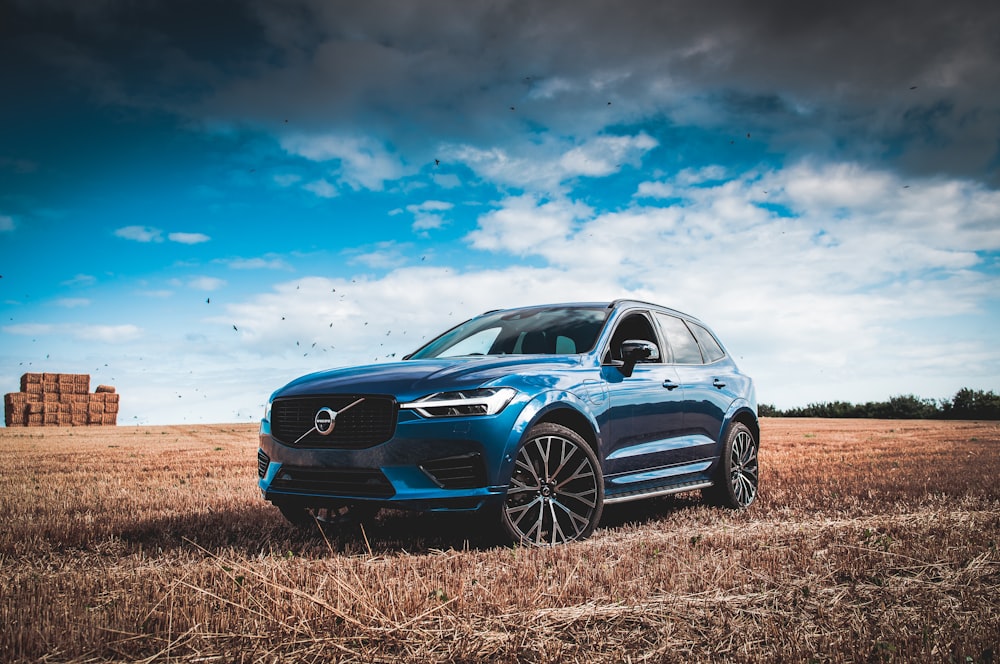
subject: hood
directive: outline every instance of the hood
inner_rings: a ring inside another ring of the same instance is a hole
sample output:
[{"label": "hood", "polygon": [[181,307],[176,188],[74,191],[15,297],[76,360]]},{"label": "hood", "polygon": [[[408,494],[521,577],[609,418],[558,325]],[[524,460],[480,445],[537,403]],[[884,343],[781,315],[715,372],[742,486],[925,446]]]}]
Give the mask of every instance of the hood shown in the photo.
[{"label": "hood", "polygon": [[546,376],[545,383],[556,383],[549,375],[581,364],[581,356],[545,355],[509,355],[505,356],[480,356],[440,359],[412,360],[383,364],[376,364],[323,371],[300,377],[276,391],[270,398],[342,393],[357,394],[382,394],[395,396],[398,401],[404,402],[437,392],[470,389],[490,384],[502,385],[508,383],[500,379],[517,374],[520,384],[526,381],[538,385],[539,380]]}]

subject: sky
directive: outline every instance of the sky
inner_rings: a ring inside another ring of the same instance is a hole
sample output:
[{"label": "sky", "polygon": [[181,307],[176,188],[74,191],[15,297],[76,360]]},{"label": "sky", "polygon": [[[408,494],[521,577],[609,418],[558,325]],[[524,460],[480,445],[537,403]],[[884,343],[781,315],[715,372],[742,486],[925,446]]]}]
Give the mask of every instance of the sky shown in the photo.
[{"label": "sky", "polygon": [[963,387],[1000,391],[1000,4],[984,2],[901,2],[493,0],[364,1],[6,0],[0,17],[0,392],[15,392],[25,372],[87,373],[121,393],[120,425],[258,421],[270,393],[302,373],[362,363],[395,361],[438,333],[485,310],[532,304],[634,297],[679,309],[709,323],[742,369],[755,378],[759,401],[785,408],[836,400],[858,403],[905,394],[944,400]]}]

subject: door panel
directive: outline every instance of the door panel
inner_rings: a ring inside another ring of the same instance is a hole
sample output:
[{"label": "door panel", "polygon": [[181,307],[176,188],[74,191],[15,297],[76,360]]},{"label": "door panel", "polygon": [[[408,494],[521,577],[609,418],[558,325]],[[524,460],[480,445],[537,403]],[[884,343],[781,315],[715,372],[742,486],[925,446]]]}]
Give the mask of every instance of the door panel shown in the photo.
[{"label": "door panel", "polygon": [[[606,462],[605,471],[607,475],[659,467],[684,461],[684,444],[677,438],[683,434],[685,394],[673,367],[657,364],[638,364],[630,377],[624,377],[617,368],[605,366],[602,370],[607,380],[610,401],[609,420],[610,438],[605,454]],[[678,386],[669,389],[664,384]]]}]

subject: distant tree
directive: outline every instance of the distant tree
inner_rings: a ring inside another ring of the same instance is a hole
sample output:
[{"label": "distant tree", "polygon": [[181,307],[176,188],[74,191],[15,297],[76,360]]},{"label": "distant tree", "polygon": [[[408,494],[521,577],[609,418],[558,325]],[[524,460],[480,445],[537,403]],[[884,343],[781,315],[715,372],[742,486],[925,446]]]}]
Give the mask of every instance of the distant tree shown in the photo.
[{"label": "distant tree", "polygon": [[939,413],[937,403],[933,400],[919,398],[913,395],[901,395],[889,398],[887,414],[883,417],[894,419],[928,419],[937,417]]},{"label": "distant tree", "polygon": [[974,390],[967,388],[961,388],[951,401],[944,401],[942,407],[942,414],[945,419],[982,419],[995,420],[1000,419],[1000,396],[992,391]]},{"label": "distant tree", "polygon": [[770,404],[759,404],[758,411],[760,416],[775,417],[863,418],[882,419],[981,419],[1000,420],[1000,396],[992,391],[974,390],[963,388],[950,400],[923,399],[914,395],[899,395],[891,397],[888,401],[871,401],[861,404],[840,401],[813,403],[806,406],[781,410]]},{"label": "distant tree", "polygon": [[782,412],[773,405],[769,404],[758,404],[758,415],[762,417],[778,417],[782,416]]}]

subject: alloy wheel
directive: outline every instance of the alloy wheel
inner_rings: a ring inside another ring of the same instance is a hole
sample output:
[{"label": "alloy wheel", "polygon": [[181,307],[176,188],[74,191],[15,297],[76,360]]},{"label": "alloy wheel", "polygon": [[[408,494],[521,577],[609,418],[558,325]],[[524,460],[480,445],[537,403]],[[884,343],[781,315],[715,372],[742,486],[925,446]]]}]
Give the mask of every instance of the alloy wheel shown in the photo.
[{"label": "alloy wheel", "polygon": [[590,535],[599,520],[603,502],[602,479],[593,453],[584,441],[575,441],[570,436],[551,433],[532,437],[519,450],[504,505],[504,521],[511,535],[522,543],[538,546],[550,546],[584,538]]}]

